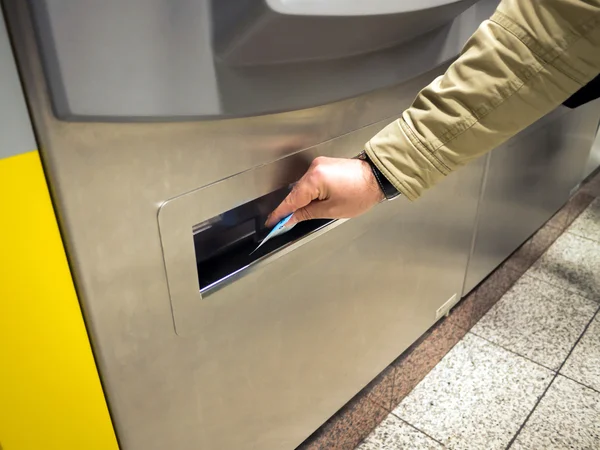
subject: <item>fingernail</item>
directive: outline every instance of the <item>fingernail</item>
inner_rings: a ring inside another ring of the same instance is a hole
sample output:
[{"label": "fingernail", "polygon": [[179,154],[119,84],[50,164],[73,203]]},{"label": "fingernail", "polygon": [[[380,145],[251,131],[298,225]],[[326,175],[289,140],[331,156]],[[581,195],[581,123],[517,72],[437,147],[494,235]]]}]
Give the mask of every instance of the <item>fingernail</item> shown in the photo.
[{"label": "fingernail", "polygon": [[293,226],[294,224],[294,219],[293,214],[288,221],[284,224],[284,228],[288,228]]}]

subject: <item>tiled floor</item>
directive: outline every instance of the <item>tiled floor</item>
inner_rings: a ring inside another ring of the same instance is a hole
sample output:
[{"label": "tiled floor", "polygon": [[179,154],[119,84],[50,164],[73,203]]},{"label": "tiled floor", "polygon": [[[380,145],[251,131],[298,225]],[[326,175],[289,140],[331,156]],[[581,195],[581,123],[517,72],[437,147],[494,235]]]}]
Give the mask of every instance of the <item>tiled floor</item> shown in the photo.
[{"label": "tiled floor", "polygon": [[597,198],[511,288],[400,403],[374,431],[359,445],[358,450],[385,449],[517,449],[521,450],[564,449],[599,450],[600,444],[600,198]]}]

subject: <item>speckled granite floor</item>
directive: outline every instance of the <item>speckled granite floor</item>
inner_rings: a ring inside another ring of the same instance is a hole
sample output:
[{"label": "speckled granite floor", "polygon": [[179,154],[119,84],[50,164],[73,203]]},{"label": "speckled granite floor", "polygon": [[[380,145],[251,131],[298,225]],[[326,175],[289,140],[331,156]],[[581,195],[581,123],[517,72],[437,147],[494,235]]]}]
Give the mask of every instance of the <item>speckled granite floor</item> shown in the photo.
[{"label": "speckled granite floor", "polygon": [[506,449],[600,449],[600,196],[587,208],[548,249],[464,336],[363,441],[356,450],[393,449],[464,449],[483,450]]}]

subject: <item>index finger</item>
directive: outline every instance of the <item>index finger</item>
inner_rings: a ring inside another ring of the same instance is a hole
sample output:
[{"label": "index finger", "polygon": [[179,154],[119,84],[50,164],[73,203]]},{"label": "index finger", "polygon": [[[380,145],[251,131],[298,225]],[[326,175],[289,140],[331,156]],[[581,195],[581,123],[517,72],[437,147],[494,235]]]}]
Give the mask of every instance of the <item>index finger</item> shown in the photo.
[{"label": "index finger", "polygon": [[271,227],[277,224],[282,219],[293,213],[299,209],[304,207],[314,200],[318,197],[318,193],[314,191],[307,179],[303,177],[296,183],[289,194],[269,216],[266,222],[266,227]]}]

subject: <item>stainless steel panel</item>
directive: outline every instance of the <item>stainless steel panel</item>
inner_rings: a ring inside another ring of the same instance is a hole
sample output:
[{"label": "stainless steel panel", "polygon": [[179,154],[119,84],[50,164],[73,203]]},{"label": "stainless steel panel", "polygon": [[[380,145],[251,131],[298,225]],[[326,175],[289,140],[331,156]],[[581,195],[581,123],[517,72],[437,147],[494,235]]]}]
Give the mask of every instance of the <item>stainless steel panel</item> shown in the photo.
[{"label": "stainless steel panel", "polygon": [[[350,224],[344,224],[343,230],[336,230],[333,236],[320,236],[325,232],[335,228],[342,223],[333,224],[320,232],[318,241],[313,243],[314,235],[297,243],[293,246],[294,255],[287,255],[291,248],[286,248],[285,259],[277,261],[276,265],[266,265],[282,257],[281,252],[276,253],[262,263],[260,271],[254,271],[243,279],[211,296],[207,301],[201,301],[196,273],[194,248],[190,245],[193,226],[243,203],[262,196],[294,181],[302,174],[302,165],[296,165],[296,170],[285,170],[291,166],[288,160],[291,156],[273,163],[242,173],[167,202],[161,206],[158,216],[174,317],[178,334],[194,333],[200,330],[206,331],[212,319],[211,311],[226,302],[236,305],[247,304],[249,295],[264,296],[268,289],[275,297],[290,289],[290,274],[302,271],[311,276],[307,279],[320,280],[326,285],[329,276],[327,268],[319,266],[317,273],[312,273],[305,262],[316,258],[321,259],[327,254],[341,249],[350,241],[360,238],[372,227],[384,227],[383,223],[368,221],[362,226],[355,220]],[[308,161],[319,155],[342,157],[352,157],[357,147],[390,121],[386,120],[304,151],[303,155]],[[376,288],[381,284],[397,283],[393,269],[384,277],[383,273],[368,275],[374,279],[364,287]],[[471,223],[479,188],[476,181],[468,186],[474,191],[469,194],[468,211],[465,224]],[[419,299],[419,307],[428,317],[419,328],[423,331],[432,323],[434,304],[427,308],[425,299]],[[379,244],[390,248],[386,241],[396,246],[401,245],[391,233]],[[463,177],[468,177],[471,171],[476,178],[481,167],[480,163],[463,173]],[[351,273],[362,263],[349,258],[347,270]],[[342,263],[333,252],[328,262],[339,267]],[[443,196],[438,201],[448,202],[451,211],[459,201],[451,201]],[[381,217],[379,221],[393,221],[395,212]],[[469,244],[462,240],[462,251],[468,252]],[[310,242],[308,249],[299,248]],[[445,225],[436,221],[438,227]],[[454,273],[456,277],[463,268]],[[315,296],[323,295],[316,291]],[[424,240],[421,245],[428,246]],[[288,178],[281,178],[284,173]],[[431,300],[437,302],[439,298]]]},{"label": "stainless steel panel", "polygon": [[600,133],[598,133],[594,144],[591,150],[585,170],[584,177],[586,177],[590,175],[596,170],[600,167]]},{"label": "stainless steel panel", "polygon": [[269,13],[263,0],[69,0],[28,0],[36,19],[35,26],[56,114],[65,119],[128,121],[134,119],[192,120],[202,117],[246,116],[311,107],[351,97],[411,79],[455,57],[469,34],[473,32],[481,20],[488,17],[497,0],[486,0],[460,15],[474,0],[456,0],[438,3],[417,11],[406,8],[403,13],[359,16],[291,16]]},{"label": "stainless steel panel", "polygon": [[481,203],[479,208],[477,232],[472,256],[469,263],[464,293],[468,292],[493,270],[551,217],[569,198],[573,189],[581,180],[599,117],[599,108],[594,102],[574,110],[561,107],[492,152]]},{"label": "stainless steel panel", "polygon": [[[583,178],[587,177],[600,167],[600,123],[597,128],[596,137],[592,145],[586,166],[584,171]],[[595,100],[596,108],[600,109],[600,100]]]},{"label": "stainless steel panel", "polygon": [[[185,449],[293,449],[434,323],[436,310],[462,288],[483,171],[483,159],[447,178],[441,186],[415,205],[402,200],[382,204],[366,215],[340,224],[204,299],[194,295],[172,302],[164,256],[192,278],[189,254],[162,252],[160,220],[174,220],[162,243],[175,242],[175,248],[192,249],[192,228],[201,217],[277,188],[304,169],[314,155],[351,156],[360,151],[366,139],[403,110],[421,87],[445,69],[441,67],[403,85],[322,107],[267,116],[211,122],[147,123],[76,123],[57,120],[53,115],[25,2],[8,2],[9,22],[16,37],[19,59],[60,221],[114,423],[123,450]],[[194,200],[176,203],[185,194]],[[227,189],[217,190],[219,183],[227,183]]]}]

